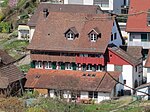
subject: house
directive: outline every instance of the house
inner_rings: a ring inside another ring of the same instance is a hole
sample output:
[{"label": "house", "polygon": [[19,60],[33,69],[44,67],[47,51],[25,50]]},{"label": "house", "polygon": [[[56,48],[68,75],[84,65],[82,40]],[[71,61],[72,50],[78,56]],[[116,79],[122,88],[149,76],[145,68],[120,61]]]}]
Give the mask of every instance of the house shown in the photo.
[{"label": "house", "polygon": [[74,4],[89,5],[96,5],[100,6],[101,9],[105,11],[107,11],[113,13],[128,13],[129,0],[64,0],[64,4]]},{"label": "house", "polygon": [[[122,37],[116,20],[114,16],[110,16],[109,14],[98,14],[78,13],[49,12],[46,16],[42,11],[39,16],[33,37],[28,47],[30,51],[31,63],[32,68],[36,71],[37,69],[39,76],[44,75],[39,71],[49,71],[48,73],[53,76],[56,73],[63,74],[67,76],[68,72],[73,74],[77,74],[81,72],[80,77],[82,73],[90,74],[101,74],[101,72],[106,70],[106,66],[105,53],[107,49],[108,44],[114,44],[117,46],[123,45],[124,41]],[[40,89],[40,93],[43,92],[41,89],[45,89],[46,87],[34,86],[35,81],[32,83],[28,82],[31,78],[30,77],[35,74],[32,71],[27,74],[27,82],[26,88],[30,88],[35,89]],[[115,93],[121,93],[120,90]],[[48,89],[51,89],[50,84]],[[121,74],[118,75],[121,77]],[[87,90],[86,93],[87,95]]]},{"label": "house", "polygon": [[[31,64],[32,68],[41,70],[45,69],[61,71],[63,70],[70,71],[88,71],[90,75],[91,72],[119,71],[122,73],[121,77],[125,84],[130,87],[135,88],[141,85],[143,77],[142,62],[142,47],[137,46],[133,47],[121,46],[120,48],[119,46],[124,44],[124,41],[122,37],[118,26],[119,26],[114,16],[110,16],[109,14],[98,14],[76,13],[50,12],[45,17],[45,13],[41,12],[38,19],[37,24],[33,38],[28,48],[30,50]],[[128,88],[124,86],[120,93],[121,95],[128,94],[133,94],[134,92],[133,90]],[[29,78],[27,73],[27,80]]]},{"label": "house", "polygon": [[21,40],[29,40],[29,33],[30,29],[29,26],[21,24],[18,26],[18,39]]},{"label": "house", "polygon": [[66,5],[62,4],[56,4],[44,3],[40,3],[38,6],[38,7],[34,14],[31,18],[27,25],[30,27],[30,31],[29,35],[30,33],[29,37],[30,37],[29,41],[31,41],[34,33],[37,21],[39,17],[39,14],[42,12],[48,13],[51,12],[61,12],[76,13],[83,13],[96,14],[103,13],[103,11],[99,8],[101,7],[89,5],[72,5],[64,4]]},{"label": "house", "polygon": [[89,100],[94,100],[96,104],[97,103],[101,102],[103,100],[109,100],[116,96],[117,96],[122,92],[120,92],[123,87],[121,84],[119,84],[109,76],[109,75],[113,76],[116,80],[121,81],[120,75],[121,76],[120,72],[93,72],[69,70],[55,70],[41,69],[37,69],[33,68],[29,70],[27,77],[27,83],[24,85],[29,89],[33,89],[37,91],[42,95],[48,96],[53,98],[54,97],[58,97],[63,98],[67,100],[68,98],[77,99],[78,102]]},{"label": "house", "polygon": [[17,94],[19,90],[22,86],[21,84],[25,77],[23,75],[15,65],[13,64],[15,60],[5,52],[1,50],[0,51],[0,96],[13,96]]},{"label": "house", "polygon": [[[120,48],[118,47],[109,47],[106,56],[107,54],[107,59],[106,57],[107,63],[107,71],[118,71],[122,72],[122,76],[124,84],[132,88],[135,88],[141,85],[143,80],[143,72],[142,57],[141,50],[142,52],[142,47],[134,46],[120,46]],[[134,91],[131,89],[125,86],[124,87],[123,94],[125,95],[129,95],[134,94]]]},{"label": "house", "polygon": [[142,46],[145,50],[145,54],[149,53],[148,52],[148,49],[150,49],[150,13],[149,15],[150,9],[150,4],[149,0],[131,0],[130,3],[129,11],[129,15],[127,21],[127,26],[126,30],[129,34],[128,42],[128,46]]},{"label": "house", "polygon": [[63,4],[63,0],[39,0],[39,2],[41,2],[52,3],[57,4],[55,3],[59,4]]}]

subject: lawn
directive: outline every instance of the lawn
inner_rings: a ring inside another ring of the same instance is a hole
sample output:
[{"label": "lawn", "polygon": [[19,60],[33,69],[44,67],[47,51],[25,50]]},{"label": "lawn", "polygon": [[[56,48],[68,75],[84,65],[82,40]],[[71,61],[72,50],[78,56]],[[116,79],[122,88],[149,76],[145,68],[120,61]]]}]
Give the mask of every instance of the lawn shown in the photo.
[{"label": "lawn", "polygon": [[22,40],[13,40],[15,41],[10,40],[8,42],[7,40],[4,44],[3,42],[3,51],[4,49],[7,53],[8,51],[8,55],[9,54],[16,59],[17,59],[24,55],[24,53],[28,44],[29,44],[28,41]]}]

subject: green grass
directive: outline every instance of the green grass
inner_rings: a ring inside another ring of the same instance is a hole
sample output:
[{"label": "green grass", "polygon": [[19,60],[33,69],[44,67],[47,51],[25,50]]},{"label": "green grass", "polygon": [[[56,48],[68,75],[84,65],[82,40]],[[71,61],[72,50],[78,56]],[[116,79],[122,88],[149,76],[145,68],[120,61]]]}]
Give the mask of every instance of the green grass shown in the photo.
[{"label": "green grass", "polygon": [[23,52],[26,48],[29,43],[27,41],[21,40],[15,40],[13,41],[6,41],[5,44],[4,42],[2,47],[4,51],[5,50],[7,52],[9,52],[7,53],[16,59],[20,58],[20,57],[24,55],[22,54]]},{"label": "green grass", "polygon": [[20,70],[26,72],[24,73],[28,72],[29,68],[30,70],[30,64],[25,64],[27,65],[23,65],[19,66],[19,68]]}]

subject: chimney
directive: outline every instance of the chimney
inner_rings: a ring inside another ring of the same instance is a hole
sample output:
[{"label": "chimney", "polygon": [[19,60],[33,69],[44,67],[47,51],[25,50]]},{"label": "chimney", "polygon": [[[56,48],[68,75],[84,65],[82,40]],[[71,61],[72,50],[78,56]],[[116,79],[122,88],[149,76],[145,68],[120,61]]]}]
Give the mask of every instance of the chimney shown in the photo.
[{"label": "chimney", "polygon": [[48,8],[44,8],[43,11],[44,18],[46,18],[47,17],[49,13]]}]

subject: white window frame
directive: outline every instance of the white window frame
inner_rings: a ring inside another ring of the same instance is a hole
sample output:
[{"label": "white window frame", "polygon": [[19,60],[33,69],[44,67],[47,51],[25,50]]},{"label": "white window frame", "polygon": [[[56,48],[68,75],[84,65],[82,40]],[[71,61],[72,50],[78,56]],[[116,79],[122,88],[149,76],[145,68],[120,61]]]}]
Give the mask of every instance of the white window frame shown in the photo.
[{"label": "white window frame", "polygon": [[44,66],[45,64],[45,69],[52,69],[52,62],[45,62],[45,63]]},{"label": "white window frame", "polygon": [[90,37],[91,42],[96,42],[97,40],[97,35],[93,33],[92,34],[91,32]]},{"label": "white window frame", "polygon": [[72,65],[71,63],[65,63],[65,70],[73,70]]},{"label": "white window frame", "polygon": [[36,61],[35,64],[35,68],[43,69],[41,68],[43,68],[43,64],[42,61]]},{"label": "white window frame", "polygon": [[90,64],[88,64],[86,68],[88,72],[89,71],[92,71],[92,65]]},{"label": "white window frame", "polygon": [[74,38],[74,33],[70,32],[68,33],[67,34],[67,39],[69,40],[73,40]]},{"label": "white window frame", "polygon": [[101,65],[97,65],[96,67],[96,71],[102,71],[102,66]]}]

